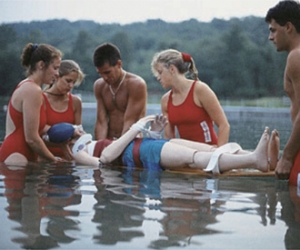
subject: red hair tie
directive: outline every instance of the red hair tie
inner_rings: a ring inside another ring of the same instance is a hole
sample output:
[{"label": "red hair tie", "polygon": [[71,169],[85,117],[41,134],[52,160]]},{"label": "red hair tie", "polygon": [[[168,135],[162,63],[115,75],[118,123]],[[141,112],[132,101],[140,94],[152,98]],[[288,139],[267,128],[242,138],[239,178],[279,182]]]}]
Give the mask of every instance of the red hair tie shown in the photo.
[{"label": "red hair tie", "polygon": [[183,53],[181,53],[182,55],[183,61],[186,62],[191,62],[191,56],[189,54],[181,52]]}]

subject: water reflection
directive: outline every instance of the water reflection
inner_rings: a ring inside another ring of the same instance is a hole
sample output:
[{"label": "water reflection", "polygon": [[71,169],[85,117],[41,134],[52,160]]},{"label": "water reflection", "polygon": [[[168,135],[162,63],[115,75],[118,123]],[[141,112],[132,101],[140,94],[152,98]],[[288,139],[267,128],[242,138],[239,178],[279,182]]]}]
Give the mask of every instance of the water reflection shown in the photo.
[{"label": "water reflection", "polygon": [[[53,168],[42,168],[37,164],[31,164],[26,167],[21,167],[1,165],[0,172],[3,177],[4,187],[4,191],[3,195],[6,197],[8,206],[4,209],[8,212],[8,218],[19,223],[19,227],[14,227],[13,230],[22,232],[22,235],[10,233],[12,241],[20,244],[22,248],[48,248],[57,247],[59,243],[70,242],[76,240],[63,232],[70,229],[76,229],[77,223],[67,216],[79,216],[78,212],[64,209],[71,204],[81,204],[81,194],[75,194],[74,190],[78,184],[79,179],[72,175],[72,168],[57,167]],[[42,233],[41,227],[43,217],[48,219],[44,222],[47,235]]]},{"label": "water reflection", "polygon": [[[137,171],[115,168],[94,169],[81,166],[64,165],[58,166],[32,164],[25,167],[0,165],[0,208],[4,208],[1,212],[0,240],[3,248],[49,249],[54,248],[94,248],[113,247],[117,249],[129,248],[134,249],[157,249],[177,247],[197,248],[201,246],[205,248],[239,247],[260,248],[300,248],[300,198],[295,187],[288,187],[287,182],[277,181],[270,177],[247,178],[247,177],[205,178],[200,176],[167,172],[145,171]],[[244,236],[257,239],[251,243],[257,245],[245,245]],[[268,236],[273,239],[268,241]]]},{"label": "water reflection", "polygon": [[289,189],[289,197],[283,196],[282,199],[282,218],[286,223],[288,227],[287,231],[285,235],[285,245],[287,249],[300,249],[300,236],[299,238],[300,232],[300,198],[299,189],[297,192],[297,187],[291,186]]},{"label": "water reflection", "polygon": [[[270,108],[248,107],[234,107],[226,106],[223,107],[231,127],[231,131],[229,141],[238,142],[244,149],[254,149],[261,136],[261,131],[264,131],[265,126],[269,126],[272,131],[275,127],[279,131],[281,139],[281,150],[284,146],[289,137],[291,130],[291,120],[288,108]],[[94,103],[88,105],[88,103],[83,103],[83,126],[85,130],[91,133],[94,129],[96,108]],[[0,142],[3,141],[5,133],[5,119],[6,113],[0,110]],[[156,114],[161,112],[159,104],[147,104],[147,114]]]}]

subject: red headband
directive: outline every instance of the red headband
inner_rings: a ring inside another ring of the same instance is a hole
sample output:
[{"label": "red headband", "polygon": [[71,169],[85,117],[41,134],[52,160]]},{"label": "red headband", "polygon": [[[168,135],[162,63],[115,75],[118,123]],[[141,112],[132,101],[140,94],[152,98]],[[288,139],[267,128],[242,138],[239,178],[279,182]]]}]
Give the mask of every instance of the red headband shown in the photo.
[{"label": "red headband", "polygon": [[182,55],[183,61],[186,62],[191,62],[191,56],[189,54],[181,52],[183,53],[181,53]]}]

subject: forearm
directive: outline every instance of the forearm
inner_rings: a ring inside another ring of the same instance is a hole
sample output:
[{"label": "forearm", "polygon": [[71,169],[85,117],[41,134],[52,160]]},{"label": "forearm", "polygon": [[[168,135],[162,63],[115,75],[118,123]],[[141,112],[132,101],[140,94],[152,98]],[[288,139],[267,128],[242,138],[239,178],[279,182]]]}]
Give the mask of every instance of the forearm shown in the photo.
[{"label": "forearm", "polygon": [[169,139],[176,138],[174,129],[171,128],[169,124],[165,126],[164,133],[164,139]]},{"label": "forearm", "polygon": [[36,138],[38,139],[30,139],[26,140],[26,141],[30,148],[34,151],[42,158],[48,161],[56,161],[56,160],[55,156],[51,153],[41,138]]},{"label": "forearm", "polygon": [[134,105],[139,107],[138,109],[135,107],[130,107],[128,106],[126,111],[124,115],[123,127],[122,131],[122,135],[126,133],[134,123],[138,122],[141,118],[145,116],[145,109],[142,105],[142,108],[138,106],[141,106],[141,104],[137,103]]},{"label": "forearm", "polygon": [[129,130],[123,135],[118,139],[116,140],[103,150],[100,160],[103,163],[107,163],[111,162],[122,154],[122,153],[128,145],[138,134],[140,132],[144,129],[147,123],[152,121],[156,118],[155,117],[154,115],[150,115],[140,119],[137,123],[133,124]]},{"label": "forearm", "polygon": [[90,166],[98,167],[99,165],[99,159],[98,157],[94,157],[88,154],[86,151],[82,150],[80,151],[74,155],[73,156],[73,157],[77,164],[82,164]]},{"label": "forearm", "polygon": [[300,138],[300,113],[296,118],[294,122],[290,137],[285,146],[283,150],[282,157],[287,160],[293,162],[297,155],[300,150],[300,142],[299,144]]},{"label": "forearm", "polygon": [[95,125],[94,131],[95,137],[96,140],[105,139],[107,138],[108,125],[107,124],[99,123],[97,122]]},{"label": "forearm", "polygon": [[138,135],[139,131],[134,129],[129,129],[123,136],[116,140],[103,150],[103,151],[100,157],[100,161],[103,163],[109,163],[119,157],[131,141]]},{"label": "forearm", "polygon": [[122,134],[121,135],[125,134],[136,121],[132,121],[134,120],[130,121],[124,121],[123,129],[122,130]]}]

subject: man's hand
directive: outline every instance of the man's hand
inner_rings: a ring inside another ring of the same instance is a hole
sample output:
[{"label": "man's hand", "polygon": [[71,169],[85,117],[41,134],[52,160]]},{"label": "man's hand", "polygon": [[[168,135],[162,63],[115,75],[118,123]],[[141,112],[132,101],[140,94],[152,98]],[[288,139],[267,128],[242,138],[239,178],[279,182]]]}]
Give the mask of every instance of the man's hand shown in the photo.
[{"label": "man's hand", "polygon": [[289,179],[290,172],[293,165],[293,162],[292,162],[288,160],[283,157],[281,157],[277,164],[277,166],[275,170],[275,174],[278,179],[283,179],[281,180]]}]

